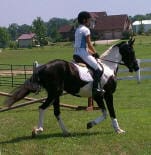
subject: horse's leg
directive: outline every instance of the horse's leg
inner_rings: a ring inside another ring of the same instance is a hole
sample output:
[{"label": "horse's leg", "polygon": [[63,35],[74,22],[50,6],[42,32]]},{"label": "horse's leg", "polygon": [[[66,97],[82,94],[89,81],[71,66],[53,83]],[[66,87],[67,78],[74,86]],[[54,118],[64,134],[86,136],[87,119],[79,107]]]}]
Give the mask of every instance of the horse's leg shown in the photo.
[{"label": "horse's leg", "polygon": [[54,114],[58,122],[61,129],[62,129],[63,135],[67,136],[68,134],[69,136],[69,133],[62,120],[60,112],[60,106],[59,101],[60,103],[59,97],[60,96],[56,97],[55,101],[53,102],[54,110]]},{"label": "horse's leg", "polygon": [[39,107],[39,117],[38,126],[37,127],[33,129],[32,134],[33,137],[42,132],[43,132],[43,127],[44,115],[46,108],[48,108],[49,105],[53,103],[54,99],[54,98],[48,95],[48,97],[44,103],[40,106]]},{"label": "horse's leg", "polygon": [[89,129],[96,125],[100,123],[104,120],[105,120],[107,116],[107,112],[104,104],[103,97],[104,96],[96,96],[94,99],[97,103],[103,114],[104,115],[102,115],[94,120],[89,122],[88,124],[87,122],[87,129]]},{"label": "horse's leg", "polygon": [[125,131],[120,128],[118,122],[116,118],[116,116],[113,103],[113,94],[111,94],[105,93],[104,97],[107,105],[107,107],[109,111],[110,116],[112,121],[112,125],[115,131],[115,132],[120,133],[125,133]]}]

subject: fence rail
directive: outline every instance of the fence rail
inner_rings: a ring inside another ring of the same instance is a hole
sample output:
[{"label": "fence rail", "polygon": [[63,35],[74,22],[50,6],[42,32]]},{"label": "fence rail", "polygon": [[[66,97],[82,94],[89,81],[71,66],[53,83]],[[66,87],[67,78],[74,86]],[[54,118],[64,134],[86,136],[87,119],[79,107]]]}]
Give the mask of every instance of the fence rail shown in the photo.
[{"label": "fence rail", "polygon": [[[120,80],[137,80],[138,83],[142,82],[140,81],[146,79],[151,79],[151,59],[137,59],[138,63],[140,69],[134,74],[136,75],[128,76],[130,75],[126,76],[121,76],[117,78]],[[125,73],[127,72],[128,74],[128,69],[123,69],[123,68],[119,70],[119,73]]]},{"label": "fence rail", "polygon": [[[20,65],[4,64],[0,64],[0,86],[13,86],[11,87],[17,86],[23,84],[26,79],[30,77],[33,71],[33,67],[36,66],[38,66],[38,62],[36,61],[32,64],[34,65]],[[121,68],[119,69],[118,80],[137,80],[138,83],[142,82],[140,81],[146,79],[151,79],[151,59],[137,59],[140,69],[135,73],[131,75],[130,74],[126,68]]]},{"label": "fence rail", "polygon": [[20,65],[4,64],[0,64],[0,86],[4,85],[8,86],[6,85],[14,87],[15,86],[20,85],[32,74],[33,66],[34,65]]}]

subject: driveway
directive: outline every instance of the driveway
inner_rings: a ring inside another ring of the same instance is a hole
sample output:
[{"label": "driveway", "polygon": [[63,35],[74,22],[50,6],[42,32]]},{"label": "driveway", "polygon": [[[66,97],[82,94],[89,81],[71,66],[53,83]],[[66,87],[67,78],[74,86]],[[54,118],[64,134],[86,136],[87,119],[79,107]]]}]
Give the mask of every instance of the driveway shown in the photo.
[{"label": "driveway", "polygon": [[98,40],[94,42],[97,44],[108,44],[106,45],[111,44],[118,41],[120,39],[116,39],[112,40]]}]

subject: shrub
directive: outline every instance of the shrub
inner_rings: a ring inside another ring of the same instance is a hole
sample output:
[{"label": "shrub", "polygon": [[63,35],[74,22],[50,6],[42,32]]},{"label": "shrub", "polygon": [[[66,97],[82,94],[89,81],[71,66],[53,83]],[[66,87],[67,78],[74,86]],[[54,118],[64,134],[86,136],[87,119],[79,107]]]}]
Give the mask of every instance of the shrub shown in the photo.
[{"label": "shrub", "polygon": [[9,48],[13,49],[17,49],[18,47],[18,43],[15,41],[10,41],[9,44]]},{"label": "shrub", "polygon": [[125,30],[122,34],[123,38],[121,39],[129,39],[130,37],[131,35],[132,37],[132,32],[126,31]]},{"label": "shrub", "polygon": [[45,39],[41,39],[40,42],[41,47],[42,46],[44,46],[48,45],[48,40],[44,38]]}]

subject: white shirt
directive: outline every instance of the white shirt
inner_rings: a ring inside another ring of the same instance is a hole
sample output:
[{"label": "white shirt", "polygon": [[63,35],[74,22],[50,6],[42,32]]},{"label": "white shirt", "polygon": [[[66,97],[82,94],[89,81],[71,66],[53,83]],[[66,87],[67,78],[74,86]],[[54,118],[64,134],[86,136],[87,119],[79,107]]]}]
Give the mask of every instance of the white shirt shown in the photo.
[{"label": "white shirt", "polygon": [[89,28],[83,25],[81,25],[76,29],[75,36],[74,52],[74,55],[77,55],[81,57],[85,62],[86,63],[90,65],[91,67],[95,69],[95,70],[100,68],[101,71],[102,69],[98,63],[97,62],[95,58],[87,51],[87,47],[86,36],[90,35],[90,31]]},{"label": "white shirt", "polygon": [[86,36],[90,35],[90,31],[89,28],[85,27],[87,26],[81,25],[76,29],[75,36],[75,44],[74,45],[75,49],[84,48],[86,49]]}]

